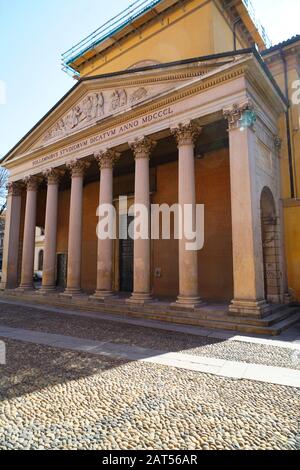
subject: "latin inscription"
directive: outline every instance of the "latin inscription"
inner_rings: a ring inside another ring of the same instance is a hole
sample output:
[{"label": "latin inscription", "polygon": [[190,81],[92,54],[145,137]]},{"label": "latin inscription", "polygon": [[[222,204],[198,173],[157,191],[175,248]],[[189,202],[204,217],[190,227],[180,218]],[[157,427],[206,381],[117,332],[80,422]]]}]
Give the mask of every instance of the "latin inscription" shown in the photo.
[{"label": "latin inscription", "polygon": [[173,114],[173,109],[170,107],[163,109],[131,121],[127,123],[86,139],[79,142],[66,147],[58,151],[51,153],[33,161],[32,164],[33,166],[37,166],[47,162],[59,159],[73,153],[74,152],[83,150],[89,148],[89,147],[99,143],[100,144],[105,141],[118,136],[142,126],[164,119]]}]

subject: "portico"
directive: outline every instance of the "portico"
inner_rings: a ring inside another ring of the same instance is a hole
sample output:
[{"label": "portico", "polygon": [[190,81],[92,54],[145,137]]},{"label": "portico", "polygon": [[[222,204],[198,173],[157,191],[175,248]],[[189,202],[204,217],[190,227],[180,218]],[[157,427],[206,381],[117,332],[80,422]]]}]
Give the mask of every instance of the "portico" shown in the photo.
[{"label": "portico", "polygon": [[[238,54],[221,65],[215,60],[158,68],[147,67],[137,74],[133,71],[80,81],[73,89],[6,158],[5,166],[11,171],[2,288],[28,290],[33,288],[33,263],[34,233],[37,221],[45,227],[45,256],[42,289],[37,294],[51,295],[57,291],[58,255],[64,255],[66,262],[66,286],[59,291],[63,297],[75,298],[87,294],[93,304],[119,301],[121,271],[127,262],[132,264],[132,291],[125,296],[127,305],[145,305],[159,299],[167,299],[172,309],[196,311],[209,302],[227,302],[229,315],[263,318],[284,301],[287,290],[283,257],[280,213],[278,116],[286,109],[283,97],[252,52]],[[149,209],[151,203],[190,205],[194,214],[196,204],[204,204],[205,213],[204,248],[200,251],[188,251],[185,238],[167,240],[135,239],[131,254],[129,242],[126,249],[120,247],[119,240],[97,239],[97,205],[116,204],[119,196],[126,196]],[[273,197],[276,228],[276,246],[265,263],[262,232],[261,196],[266,187]],[[245,117],[249,113],[256,117],[245,125]],[[265,99],[264,89],[268,89],[268,100]],[[271,270],[274,280],[267,279]]]}]

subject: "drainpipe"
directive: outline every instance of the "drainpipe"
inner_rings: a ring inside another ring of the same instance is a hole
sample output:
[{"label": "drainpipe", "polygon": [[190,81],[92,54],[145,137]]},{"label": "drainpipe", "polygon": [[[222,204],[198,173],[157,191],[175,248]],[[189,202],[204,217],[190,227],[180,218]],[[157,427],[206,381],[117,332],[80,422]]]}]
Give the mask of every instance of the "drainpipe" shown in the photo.
[{"label": "drainpipe", "polygon": [[289,172],[290,178],[290,182],[291,198],[294,199],[295,197],[294,171],[293,164],[293,156],[291,138],[290,114],[290,101],[289,97],[288,78],[288,71],[286,58],[282,48],[280,48],[280,54],[281,58],[284,68],[285,92],[286,97],[288,101],[288,108],[285,114],[286,116],[287,139],[288,151]]}]

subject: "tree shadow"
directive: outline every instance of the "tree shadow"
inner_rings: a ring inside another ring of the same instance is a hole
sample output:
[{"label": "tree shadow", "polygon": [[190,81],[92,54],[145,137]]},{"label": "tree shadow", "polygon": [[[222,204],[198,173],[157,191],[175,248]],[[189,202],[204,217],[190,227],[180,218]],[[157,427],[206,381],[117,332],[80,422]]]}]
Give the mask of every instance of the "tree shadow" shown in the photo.
[{"label": "tree shadow", "polygon": [[[43,311],[43,307],[39,310],[34,310],[25,305],[20,309],[16,311],[15,306],[0,303],[0,325],[23,329],[41,333],[54,334],[86,340],[87,344],[85,351],[80,352],[69,349],[63,345],[55,347],[3,338],[7,348],[7,356],[6,365],[0,365],[0,400],[15,398],[50,387],[104,372],[109,369],[118,367],[127,363],[156,356],[160,354],[182,352],[196,349],[212,344],[222,343],[224,340],[207,338],[190,334],[181,333],[134,325],[99,318],[81,317],[68,314]],[[103,342],[104,347],[97,351],[93,351],[89,346],[89,340]],[[86,359],[93,357],[92,361]]]}]

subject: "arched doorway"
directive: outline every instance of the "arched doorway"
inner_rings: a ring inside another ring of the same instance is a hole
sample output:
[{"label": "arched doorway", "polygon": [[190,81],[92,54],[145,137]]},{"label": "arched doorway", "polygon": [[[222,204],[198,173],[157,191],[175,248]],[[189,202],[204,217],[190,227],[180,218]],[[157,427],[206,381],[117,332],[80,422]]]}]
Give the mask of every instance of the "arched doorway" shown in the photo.
[{"label": "arched doorway", "polygon": [[281,295],[281,286],[280,288],[281,280],[280,262],[279,249],[279,227],[274,198],[271,190],[267,187],[265,187],[262,192],[261,197],[261,216],[262,238],[263,253],[264,273],[265,296],[268,302],[273,303],[280,303]]}]

